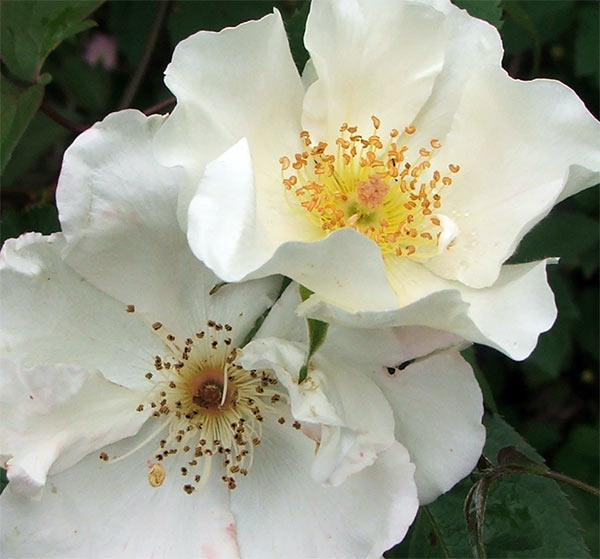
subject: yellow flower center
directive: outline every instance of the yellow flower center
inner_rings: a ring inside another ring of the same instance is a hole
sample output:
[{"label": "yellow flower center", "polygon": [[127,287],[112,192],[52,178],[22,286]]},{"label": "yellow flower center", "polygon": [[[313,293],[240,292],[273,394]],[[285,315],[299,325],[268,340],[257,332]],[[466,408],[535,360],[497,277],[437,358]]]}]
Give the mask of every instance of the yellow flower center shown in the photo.
[{"label": "yellow flower center", "polygon": [[454,235],[444,231],[444,217],[437,214],[441,207],[443,190],[452,184],[452,175],[460,171],[459,165],[450,164],[447,173],[432,169],[430,161],[435,150],[441,149],[441,142],[434,137],[411,158],[408,147],[400,142],[402,137],[415,135],[415,125],[407,126],[402,133],[393,128],[385,145],[378,133],[381,121],[373,115],[374,132],[367,138],[360,135],[357,128],[344,123],[340,128],[340,135],[336,140],[336,154],[328,152],[328,144],[323,141],[314,146],[308,131],[301,131],[300,136],[306,147],[305,151],[295,154],[293,163],[286,155],[279,159],[282,169],[282,181],[292,206],[298,208],[326,233],[345,227],[352,227],[377,243],[383,255],[410,256],[421,258],[430,257],[451,246]]}]

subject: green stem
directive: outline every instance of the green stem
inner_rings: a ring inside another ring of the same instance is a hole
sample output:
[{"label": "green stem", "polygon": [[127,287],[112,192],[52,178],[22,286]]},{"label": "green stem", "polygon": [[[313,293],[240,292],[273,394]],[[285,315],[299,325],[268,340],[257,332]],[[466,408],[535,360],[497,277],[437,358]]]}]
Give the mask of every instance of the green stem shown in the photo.
[{"label": "green stem", "polygon": [[70,131],[78,134],[83,132],[89,127],[88,125],[80,124],[74,122],[61,115],[59,112],[49,105],[43,100],[40,106],[40,110],[55,122],[64,128]]},{"label": "green stem", "polygon": [[552,479],[570,484],[596,496],[596,497],[600,497],[600,490],[597,488],[579,480],[558,472],[556,472],[549,470],[542,474],[538,474]]}]

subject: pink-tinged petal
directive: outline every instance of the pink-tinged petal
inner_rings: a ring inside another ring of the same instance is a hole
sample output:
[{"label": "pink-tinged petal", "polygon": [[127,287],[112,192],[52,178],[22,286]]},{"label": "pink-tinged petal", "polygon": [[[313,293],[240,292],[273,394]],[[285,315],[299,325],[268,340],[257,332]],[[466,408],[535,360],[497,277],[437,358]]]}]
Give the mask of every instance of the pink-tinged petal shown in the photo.
[{"label": "pink-tinged petal", "polygon": [[134,410],[141,400],[141,394],[110,382],[97,372],[89,372],[79,367],[66,365],[39,365],[32,368],[27,368],[3,359],[1,363],[2,373],[1,378],[0,407],[3,423],[1,430],[0,453],[2,465],[6,468],[11,490],[33,497],[40,496],[48,474],[60,472],[76,463],[88,454],[106,445],[137,433],[147,416]]},{"label": "pink-tinged petal", "polygon": [[[201,492],[186,494],[182,488],[185,482],[177,467],[167,467],[167,475],[161,487],[152,487],[147,480],[148,468],[145,453],[141,450],[128,458],[114,463],[105,463],[94,453],[73,467],[49,478],[41,500],[35,501],[15,494],[8,488],[0,497],[0,508],[3,523],[1,549],[5,556],[18,558],[51,557],[79,558],[84,557],[107,557],[122,558],[139,557],[191,559],[201,557],[208,559],[239,559],[239,551],[236,534],[236,523],[230,511],[228,490],[220,480],[207,484]],[[104,450],[111,456],[124,454],[147,434],[145,428],[135,439],[127,439]]]}]

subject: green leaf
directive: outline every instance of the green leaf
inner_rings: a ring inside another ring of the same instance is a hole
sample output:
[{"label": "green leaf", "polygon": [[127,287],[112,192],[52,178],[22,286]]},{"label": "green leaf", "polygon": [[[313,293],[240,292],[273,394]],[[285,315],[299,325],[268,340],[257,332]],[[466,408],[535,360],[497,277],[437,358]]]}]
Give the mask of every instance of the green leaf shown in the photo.
[{"label": "green leaf", "polygon": [[54,68],[49,61],[48,66],[52,71],[55,83],[60,85],[66,95],[68,104],[84,110],[90,116],[89,120],[103,117],[111,108],[111,100],[113,92],[113,73],[109,72],[101,63],[91,66],[80,56],[74,53],[67,53],[62,55],[59,65]]},{"label": "green leaf", "polygon": [[[130,67],[134,68],[143,56],[149,31],[156,17],[158,7],[156,2],[124,2],[109,2],[107,6],[108,10],[108,26],[111,32],[118,37],[118,43],[119,51],[125,55]],[[197,21],[195,25],[201,25]]]},{"label": "green leaf", "polygon": [[575,15],[575,2],[571,0],[503,0],[502,5],[505,11],[504,25],[502,29],[502,36],[506,52],[510,55],[519,54],[532,48],[538,48],[547,43],[553,43],[564,32],[572,26]]},{"label": "green leaf", "polygon": [[[250,342],[254,337],[277,301],[282,295],[292,281],[289,277],[282,276],[282,283],[279,291],[272,305],[270,306],[256,319],[254,324],[240,345],[242,348]],[[216,284],[211,290],[211,295],[215,295],[223,287],[226,282],[221,282],[220,284]]]},{"label": "green leaf", "polygon": [[[555,481],[538,476],[521,474],[523,475],[508,475],[493,483],[488,494],[485,519],[484,542],[489,557],[566,558],[590,557],[581,534],[581,528],[573,516],[571,505]],[[498,416],[488,415],[484,420],[488,435],[485,452],[489,457],[497,454],[503,447],[514,446],[522,456],[538,463],[543,463],[543,458],[510,426]]]},{"label": "green leaf", "polygon": [[548,469],[545,465],[530,459],[522,453],[517,450],[516,447],[511,445],[501,448],[498,452],[497,459],[498,465],[503,466],[512,470],[520,470],[526,473],[541,475],[548,471]]},{"label": "green leaf", "polygon": [[[473,494],[479,489],[478,506],[481,515],[485,503],[485,512],[482,539],[488,557],[501,558],[573,558],[589,557],[579,526],[572,513],[572,507],[556,481],[535,475],[511,474],[492,482],[485,494],[483,484],[476,485]],[[463,507],[473,483],[465,479],[433,503],[421,508],[413,525],[403,542],[384,555],[390,558],[437,558],[446,557],[460,559],[473,556],[469,542]],[[536,452],[516,431],[497,415],[486,414],[484,421],[487,431],[487,440],[484,452],[488,456],[496,456],[501,449],[512,446],[514,451],[504,450],[501,456],[503,461],[531,464],[526,460],[531,460],[539,468],[545,462]]]},{"label": "green leaf", "polygon": [[558,378],[561,372],[567,368],[570,362],[573,351],[573,338],[571,334],[576,320],[579,316],[579,312],[571,286],[560,273],[561,263],[557,266],[551,266],[548,271],[548,279],[556,298],[558,310],[558,318],[550,331],[542,334],[534,351],[528,360],[524,363],[523,367],[528,385],[534,388],[549,380]]},{"label": "green leaf", "polygon": [[419,513],[410,534],[408,557],[438,558],[442,557],[457,558],[463,558],[472,556],[467,534],[465,520],[463,514],[463,507],[470,485],[470,481],[466,480],[457,485],[449,492],[437,499],[434,503],[420,508]]},{"label": "green leaf", "polygon": [[[314,354],[322,345],[325,341],[328,329],[328,323],[313,319],[306,319],[308,331],[309,345],[305,363],[301,368],[299,372],[299,382],[302,382],[308,376],[308,366],[310,360]],[[299,285],[299,291],[302,302],[304,301],[314,293],[312,291],[301,285]]]},{"label": "green leaf", "polygon": [[501,28],[503,24],[502,17],[503,13],[500,0],[453,0],[454,4],[461,8],[466,9],[471,16],[487,21],[499,29]]},{"label": "green leaf", "polygon": [[511,260],[511,263],[516,263],[532,261],[552,256],[562,257],[561,265],[565,265],[577,263],[577,256],[598,245],[598,226],[596,221],[580,211],[555,211],[543,220],[527,234],[519,246],[515,255]]},{"label": "green leaf", "polygon": [[576,332],[575,341],[578,347],[590,354],[597,361],[600,356],[600,348],[598,342],[600,338],[599,325],[599,312],[600,304],[597,286],[592,285],[578,292],[577,300],[581,313],[580,317],[573,327]]},{"label": "green leaf", "polygon": [[[4,186],[8,186],[14,183],[23,181],[22,175],[31,169],[35,164],[40,162],[46,153],[53,148],[61,149],[61,143],[72,134],[52,120],[39,110],[33,118],[15,149],[10,160],[3,172],[2,181]],[[25,182],[26,187],[30,184]]]},{"label": "green leaf", "polygon": [[598,78],[600,71],[600,51],[599,47],[600,43],[599,28],[599,11],[597,3],[590,3],[589,5],[585,5],[579,10],[577,20],[577,29],[575,43],[575,74],[578,76],[594,76]]},{"label": "green leaf", "polygon": [[477,363],[474,347],[472,346],[462,351],[461,354],[466,361],[470,364],[482,392],[484,403],[487,409],[488,409],[494,413],[498,413],[497,406],[490,386],[485,375]]},{"label": "green leaf", "polygon": [[60,230],[60,224],[58,218],[58,213],[56,207],[50,205],[42,204],[20,213],[14,212],[7,212],[3,215],[1,231],[1,238],[3,243],[8,238],[15,238],[27,231],[37,231],[46,234],[54,233]]},{"label": "green leaf", "polygon": [[51,1],[35,1],[25,2],[17,0],[3,0],[2,5],[1,43],[2,59],[14,77],[26,82],[32,83],[38,80],[41,67],[49,53],[58,46],[61,41],[94,25],[93,21],[81,21],[101,4],[100,0],[80,1],[55,0]]},{"label": "green leaf", "polygon": [[8,482],[6,474],[6,470],[4,468],[0,468],[0,494],[3,492]]},{"label": "green leaf", "polygon": [[0,83],[0,169],[2,172],[12,155],[13,151],[40,105],[44,95],[44,86],[40,84],[33,85],[24,89],[18,88],[2,76]]},{"label": "green leaf", "polygon": [[290,46],[291,53],[294,60],[299,71],[302,72],[309,57],[309,53],[304,46],[304,34],[306,22],[308,15],[310,6],[310,2],[304,0],[291,16],[284,20]]},{"label": "green leaf", "polygon": [[259,19],[268,13],[272,13],[273,7],[270,2],[252,2],[236,0],[222,2],[205,2],[183,1],[174,2],[167,22],[167,26],[170,42],[173,47],[180,41],[201,29],[219,31],[225,27],[237,25],[245,21]]},{"label": "green leaf", "polygon": [[[539,68],[541,53],[541,42],[538,31],[538,27],[532,18],[524,3],[518,0],[504,0],[503,3],[504,10],[514,24],[520,29],[513,35],[519,38],[522,38],[528,35],[530,39],[534,57],[532,74],[537,75]],[[510,26],[508,26],[509,30],[502,35],[510,39]],[[525,48],[530,47],[527,44]],[[525,36],[522,31],[526,32]]]}]

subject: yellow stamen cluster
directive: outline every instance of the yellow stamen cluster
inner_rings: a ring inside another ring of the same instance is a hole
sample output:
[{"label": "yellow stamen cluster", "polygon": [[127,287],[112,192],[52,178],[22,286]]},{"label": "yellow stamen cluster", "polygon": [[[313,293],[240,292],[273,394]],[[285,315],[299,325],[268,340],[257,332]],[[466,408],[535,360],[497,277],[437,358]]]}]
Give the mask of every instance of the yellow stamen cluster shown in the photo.
[{"label": "yellow stamen cluster", "polygon": [[336,154],[330,153],[325,141],[314,145],[307,130],[299,135],[306,149],[294,155],[294,161],[285,155],[279,159],[282,170],[282,181],[293,207],[301,208],[326,233],[344,227],[352,227],[377,243],[383,255],[412,256],[423,258],[434,256],[440,252],[439,240],[442,234],[441,219],[436,215],[442,204],[442,191],[452,184],[452,175],[460,171],[459,165],[450,164],[447,174],[431,168],[431,159],[435,151],[442,147],[437,137],[432,139],[411,158],[408,147],[402,143],[402,138],[414,135],[417,129],[414,125],[406,126],[403,131],[392,129],[385,144],[378,132],[381,124],[377,116],[372,116],[374,131],[369,137],[360,136],[357,127],[344,123],[340,128],[340,135],[336,140]]}]

